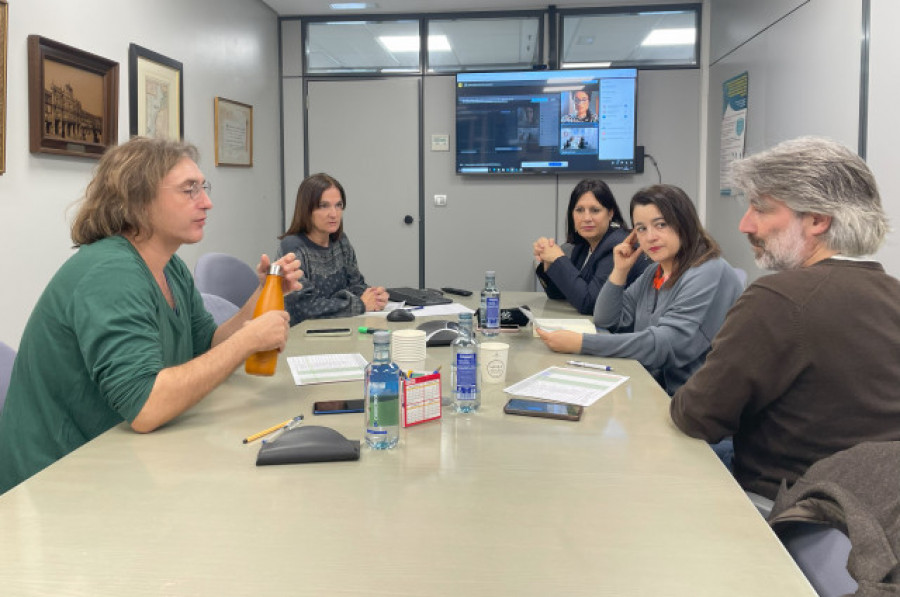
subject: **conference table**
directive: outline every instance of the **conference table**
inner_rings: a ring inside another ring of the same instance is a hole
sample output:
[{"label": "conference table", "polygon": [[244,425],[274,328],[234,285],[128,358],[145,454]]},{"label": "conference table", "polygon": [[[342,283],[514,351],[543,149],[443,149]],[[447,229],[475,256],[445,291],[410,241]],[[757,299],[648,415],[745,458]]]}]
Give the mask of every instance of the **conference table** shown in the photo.
[{"label": "conference table", "polygon": [[[563,365],[568,356],[552,353],[529,329],[500,335],[511,346],[506,383],[483,385],[481,410],[464,416],[445,409],[442,419],[403,429],[397,449],[376,451],[363,447],[358,461],[256,467],[260,442],[241,443],[245,436],[302,413],[305,425],[331,426],[350,439],[363,440],[363,414],[313,416],[313,401],[362,397],[362,381],[295,386],[284,357],[320,353],[358,353],[371,360],[373,336],[355,332],[358,325],[401,330],[422,322],[389,323],[381,316],[309,321],[295,327],[273,378],[252,377],[239,370],[193,409],[151,434],[141,435],[120,424],[0,497],[0,594],[12,596],[383,596],[554,596],[559,595],[812,596],[816,594],[773,533],[707,445],[680,433],[668,418],[668,397],[636,361],[578,356],[580,360],[606,363],[630,380],[587,408],[579,422],[506,415],[504,387],[552,365]],[[539,317],[580,318],[573,308],[537,293],[503,293],[503,308],[527,304]],[[451,348],[429,347],[426,367],[441,367],[448,393]],[[350,337],[309,338],[304,329],[345,326],[355,330]],[[475,296],[462,300],[475,307]]]}]

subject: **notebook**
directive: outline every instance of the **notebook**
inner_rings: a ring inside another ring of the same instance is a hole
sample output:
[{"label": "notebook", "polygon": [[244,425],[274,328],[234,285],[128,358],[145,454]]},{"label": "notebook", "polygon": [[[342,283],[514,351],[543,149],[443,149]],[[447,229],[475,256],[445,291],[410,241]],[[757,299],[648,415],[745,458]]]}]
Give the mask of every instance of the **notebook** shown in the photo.
[{"label": "notebook", "polygon": [[420,289],[408,287],[400,287],[396,288],[388,288],[390,301],[395,302],[405,302],[406,305],[415,306],[423,306],[438,305],[452,303],[452,299],[445,297],[441,291],[433,289]]}]

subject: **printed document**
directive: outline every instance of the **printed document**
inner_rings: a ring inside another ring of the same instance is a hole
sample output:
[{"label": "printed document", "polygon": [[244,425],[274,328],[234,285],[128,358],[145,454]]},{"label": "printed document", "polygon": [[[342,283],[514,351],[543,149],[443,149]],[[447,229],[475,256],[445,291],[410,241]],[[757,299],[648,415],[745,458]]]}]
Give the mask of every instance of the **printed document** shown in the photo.
[{"label": "printed document", "polygon": [[572,319],[557,319],[535,318],[533,322],[533,335],[537,337],[537,327],[546,332],[565,330],[581,333],[598,333],[597,329],[590,318]]},{"label": "printed document", "polygon": [[353,354],[322,354],[286,357],[294,381],[297,386],[334,382],[363,380],[365,367],[369,364],[360,353]]},{"label": "printed document", "polygon": [[580,368],[551,367],[504,389],[506,393],[521,397],[526,397],[586,406],[590,406],[599,399],[627,381],[628,377],[600,371]]}]

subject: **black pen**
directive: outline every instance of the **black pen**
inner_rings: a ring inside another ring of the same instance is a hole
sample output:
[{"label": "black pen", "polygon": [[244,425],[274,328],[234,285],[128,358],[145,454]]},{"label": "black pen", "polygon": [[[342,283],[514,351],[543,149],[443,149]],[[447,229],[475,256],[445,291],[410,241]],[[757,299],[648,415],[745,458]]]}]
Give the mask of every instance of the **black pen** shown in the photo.
[{"label": "black pen", "polygon": [[318,329],[307,329],[305,332],[306,335],[331,336],[343,336],[350,335],[351,331],[350,328],[320,328]]}]

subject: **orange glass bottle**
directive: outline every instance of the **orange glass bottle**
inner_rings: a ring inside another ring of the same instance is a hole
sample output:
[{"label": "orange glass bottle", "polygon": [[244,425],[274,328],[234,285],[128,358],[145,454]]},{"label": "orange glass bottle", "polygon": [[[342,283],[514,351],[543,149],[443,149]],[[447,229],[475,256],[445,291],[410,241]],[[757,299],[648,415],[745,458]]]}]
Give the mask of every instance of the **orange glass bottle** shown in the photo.
[{"label": "orange glass bottle", "polygon": [[[284,310],[283,279],[281,265],[272,264],[269,269],[267,276],[254,310],[253,317],[258,317],[264,313],[274,310]],[[276,369],[278,354],[277,350],[257,352],[250,356],[245,362],[245,371],[249,374],[265,376],[272,376]]]}]

